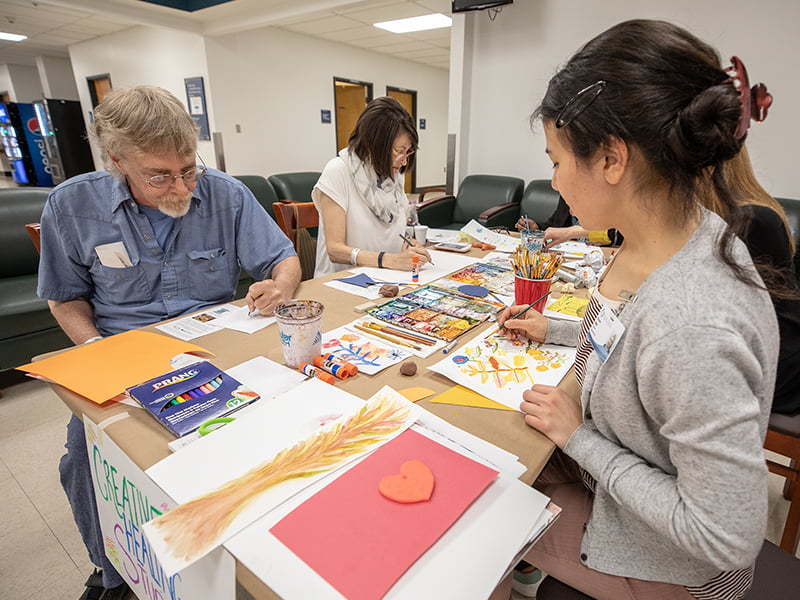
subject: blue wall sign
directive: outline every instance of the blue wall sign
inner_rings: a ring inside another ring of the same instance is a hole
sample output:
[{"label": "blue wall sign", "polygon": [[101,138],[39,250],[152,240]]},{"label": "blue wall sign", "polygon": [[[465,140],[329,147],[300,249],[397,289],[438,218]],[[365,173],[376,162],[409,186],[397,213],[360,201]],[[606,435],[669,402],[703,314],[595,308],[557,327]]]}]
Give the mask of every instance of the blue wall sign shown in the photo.
[{"label": "blue wall sign", "polygon": [[203,77],[192,77],[184,79],[189,112],[199,129],[199,140],[204,141],[208,141],[211,139],[206,105]]}]

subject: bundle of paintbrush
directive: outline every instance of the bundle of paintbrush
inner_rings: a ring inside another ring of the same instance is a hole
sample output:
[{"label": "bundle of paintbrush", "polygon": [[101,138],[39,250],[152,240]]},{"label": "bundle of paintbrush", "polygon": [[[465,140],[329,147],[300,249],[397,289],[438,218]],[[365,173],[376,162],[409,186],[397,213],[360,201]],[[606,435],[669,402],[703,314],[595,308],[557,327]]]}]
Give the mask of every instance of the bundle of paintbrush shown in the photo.
[{"label": "bundle of paintbrush", "polygon": [[527,247],[520,245],[511,255],[511,261],[515,274],[519,277],[530,279],[548,279],[553,278],[563,262],[563,257],[559,254],[554,252],[532,251]]}]

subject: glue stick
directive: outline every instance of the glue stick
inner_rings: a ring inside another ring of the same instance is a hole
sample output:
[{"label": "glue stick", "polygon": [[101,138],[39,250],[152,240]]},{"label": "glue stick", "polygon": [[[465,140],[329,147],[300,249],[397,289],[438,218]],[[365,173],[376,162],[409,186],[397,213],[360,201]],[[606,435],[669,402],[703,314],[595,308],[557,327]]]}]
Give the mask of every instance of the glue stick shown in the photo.
[{"label": "glue stick", "polygon": [[412,283],[417,284],[419,283],[419,255],[415,254],[412,257]]},{"label": "glue stick", "polygon": [[315,366],[327,372],[332,374],[339,379],[345,379],[349,377],[349,372],[344,365],[337,361],[329,360],[322,356],[316,356],[313,361]]},{"label": "glue stick", "polygon": [[306,361],[299,366],[298,370],[308,376],[315,377],[329,384],[334,384],[336,379],[333,375],[322,370],[316,368]]},{"label": "glue stick", "polygon": [[327,361],[341,365],[345,368],[345,370],[349,376],[354,376],[358,373],[358,369],[357,365],[342,359],[333,353],[323,354],[322,358]]}]

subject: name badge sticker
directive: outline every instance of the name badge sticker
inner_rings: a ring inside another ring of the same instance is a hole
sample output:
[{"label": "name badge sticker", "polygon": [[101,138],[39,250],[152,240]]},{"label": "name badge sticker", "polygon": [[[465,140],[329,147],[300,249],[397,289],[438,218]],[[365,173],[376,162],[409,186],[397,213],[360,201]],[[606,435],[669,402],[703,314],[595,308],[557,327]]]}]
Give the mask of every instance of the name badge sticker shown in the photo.
[{"label": "name badge sticker", "polygon": [[588,338],[598,356],[604,364],[616,347],[626,328],[609,307],[603,306],[593,323],[588,333]]}]

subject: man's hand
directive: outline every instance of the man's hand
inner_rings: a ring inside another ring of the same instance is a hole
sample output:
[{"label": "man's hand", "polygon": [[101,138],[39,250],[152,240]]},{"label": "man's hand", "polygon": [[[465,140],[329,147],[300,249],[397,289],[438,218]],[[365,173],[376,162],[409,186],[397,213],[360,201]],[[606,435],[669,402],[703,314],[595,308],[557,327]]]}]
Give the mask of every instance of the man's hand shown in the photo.
[{"label": "man's hand", "polygon": [[295,256],[285,259],[275,266],[272,273],[272,278],[257,282],[251,285],[245,298],[250,312],[257,311],[264,315],[272,315],[278,305],[291,299],[301,279],[301,271],[299,259]]},{"label": "man's hand", "polygon": [[287,300],[291,299],[291,295],[279,286],[274,280],[268,279],[251,285],[245,298],[250,312],[257,311],[264,315],[271,315],[276,307]]}]

